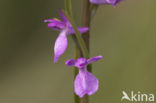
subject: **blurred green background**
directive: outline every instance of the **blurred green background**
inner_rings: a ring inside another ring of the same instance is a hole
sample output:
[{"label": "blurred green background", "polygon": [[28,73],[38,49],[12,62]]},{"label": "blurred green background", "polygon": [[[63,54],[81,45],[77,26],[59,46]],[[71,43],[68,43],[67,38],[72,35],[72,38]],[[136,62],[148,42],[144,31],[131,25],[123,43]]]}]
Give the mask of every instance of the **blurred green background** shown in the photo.
[{"label": "blurred green background", "polygon": [[[64,8],[64,0],[1,0],[0,3],[0,103],[73,103],[73,68],[66,67],[64,64],[65,60],[75,57],[74,45],[72,40],[69,36],[69,45],[67,50],[64,55],[63,54],[57,64],[53,64],[53,46],[56,38],[59,32],[49,29],[42,20],[57,17],[59,18],[58,9]],[[122,91],[124,90],[128,92],[132,91],[144,93],[156,93],[156,5],[156,0],[125,0],[115,8],[111,6],[101,6],[98,10],[96,15],[93,19],[91,29],[91,56],[96,56],[100,54],[104,56],[102,60],[93,64],[93,74],[99,79],[100,83],[99,91],[94,94],[90,99],[91,103],[121,103]],[[73,6],[74,16],[79,27],[81,23],[82,0],[73,0]]]}]

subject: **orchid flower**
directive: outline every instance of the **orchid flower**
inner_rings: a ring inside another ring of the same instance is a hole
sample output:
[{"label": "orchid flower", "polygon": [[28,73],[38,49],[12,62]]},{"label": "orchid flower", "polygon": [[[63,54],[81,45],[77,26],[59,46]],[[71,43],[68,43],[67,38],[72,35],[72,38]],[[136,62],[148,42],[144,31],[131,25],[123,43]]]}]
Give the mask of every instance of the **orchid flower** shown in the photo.
[{"label": "orchid flower", "polygon": [[103,56],[95,56],[97,57],[93,57],[87,60],[88,59],[82,58],[78,58],[77,60],[71,59],[67,60],[65,64],[68,66],[73,66],[79,68],[79,72],[74,82],[75,93],[81,98],[86,94],[91,95],[95,93],[98,89],[98,79],[95,77],[89,72],[88,73],[87,66],[87,65],[93,62],[95,62],[103,58],[101,57]]},{"label": "orchid flower", "polygon": [[123,1],[121,0],[90,0],[91,3],[101,5],[107,4],[111,4],[115,7],[120,1]]},{"label": "orchid flower", "polygon": [[[44,22],[48,22],[48,27],[54,30],[60,31],[60,33],[56,40],[54,47],[54,63],[56,63],[61,55],[64,53],[68,45],[67,36],[67,35],[71,35],[75,34],[75,32],[71,24],[62,12],[60,9],[59,11],[62,21],[59,20],[55,18],[53,19],[44,20]],[[78,29],[81,34],[88,31],[88,27],[82,27],[78,28]]]}]

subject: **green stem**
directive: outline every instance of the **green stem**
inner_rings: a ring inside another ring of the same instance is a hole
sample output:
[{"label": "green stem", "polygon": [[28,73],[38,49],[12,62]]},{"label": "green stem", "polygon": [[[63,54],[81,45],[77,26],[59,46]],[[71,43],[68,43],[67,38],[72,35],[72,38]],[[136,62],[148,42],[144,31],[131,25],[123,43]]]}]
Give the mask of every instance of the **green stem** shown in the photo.
[{"label": "green stem", "polygon": [[71,0],[66,0],[65,3],[65,9],[68,15],[71,16],[72,16],[72,11]]},{"label": "green stem", "polygon": [[89,28],[88,32],[86,32],[81,36],[83,36],[83,40],[84,40],[88,51],[89,53],[89,51],[90,47],[89,49],[90,44],[89,46],[90,42],[90,28],[91,30],[90,26],[91,16],[91,12],[90,8],[91,4],[90,4],[89,0],[83,0],[83,5],[82,18],[82,26],[85,27],[89,27]]},{"label": "green stem", "polygon": [[67,14],[63,11],[62,11],[66,17],[67,17],[73,28],[75,32],[75,34],[79,44],[80,44],[80,47],[82,51],[83,57],[88,58],[89,58],[88,51],[84,41],[82,37],[81,36],[80,32],[79,32],[75,23],[72,15],[72,11],[71,0],[66,0],[65,5],[66,3],[66,10]]},{"label": "green stem", "polygon": [[[65,3],[66,8],[66,12],[67,13],[63,12],[68,19],[72,26],[75,32],[76,38],[78,43],[80,47],[80,50],[78,46],[76,48],[76,59],[80,57],[84,57],[88,59],[89,57],[89,31],[82,36],[84,37],[81,37],[81,34],[80,34],[74,21],[74,19],[72,15],[72,11],[71,0],[66,0]],[[90,15],[91,17],[90,9],[90,5],[89,0],[83,0],[83,12],[82,25],[85,27],[89,27],[90,25]],[[82,98],[79,98],[75,93],[74,96],[75,103],[89,103],[88,95],[86,95]],[[76,67],[74,73],[74,79],[78,73],[78,69]],[[91,66],[89,66],[87,67],[90,72],[91,72]]]},{"label": "green stem", "polygon": [[[78,96],[74,93],[74,100],[75,102],[73,103],[79,103],[80,101]],[[75,59],[79,58],[80,56],[79,48],[77,46],[76,49],[76,55]],[[74,70],[74,79],[75,79],[78,73],[78,68],[75,67]]]},{"label": "green stem", "polygon": [[[91,14],[91,10],[90,9],[91,5],[89,1],[90,0],[83,0],[83,10],[82,14],[83,12],[82,17],[82,26],[85,27],[89,27],[90,29],[88,30],[92,29],[90,28]],[[85,42],[85,43],[89,54],[89,48],[90,50],[89,46],[90,48],[90,31],[87,32],[83,34],[83,38]],[[80,102],[78,103],[89,103],[89,97],[90,96],[86,95],[84,97],[79,99]],[[88,65],[87,67],[88,71],[92,72],[90,71],[92,71],[91,65]]]},{"label": "green stem", "polygon": [[82,37],[81,36],[81,35],[78,30],[76,25],[72,16],[71,17],[63,11],[62,11],[66,17],[67,17],[73,28],[75,32],[75,34],[79,44],[82,51],[83,57],[88,58],[89,58],[89,56],[87,48],[85,43]]}]

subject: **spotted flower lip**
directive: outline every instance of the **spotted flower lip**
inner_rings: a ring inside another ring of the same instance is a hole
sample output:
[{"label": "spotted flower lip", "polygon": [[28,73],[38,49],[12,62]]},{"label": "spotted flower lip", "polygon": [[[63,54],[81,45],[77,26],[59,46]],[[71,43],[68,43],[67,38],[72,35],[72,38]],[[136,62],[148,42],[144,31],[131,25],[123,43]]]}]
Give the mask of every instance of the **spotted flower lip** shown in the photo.
[{"label": "spotted flower lip", "polygon": [[98,84],[99,82],[97,78],[93,76],[90,72],[87,71],[87,65],[93,62],[95,62],[103,58],[101,57],[103,56],[95,56],[97,57],[93,57],[87,60],[86,58],[78,58],[77,60],[71,59],[67,60],[65,64],[68,66],[73,66],[79,68],[79,72],[75,79],[74,83],[75,93],[81,98],[86,94],[91,95],[95,93],[98,89],[99,84]]},{"label": "spotted flower lip", "polygon": [[[71,24],[66,17],[62,12],[63,11],[59,10],[59,14],[60,14],[62,20],[60,22],[60,20],[55,18],[53,19],[44,20],[44,22],[48,23],[47,26],[52,29],[55,30],[60,31],[60,33],[56,40],[54,47],[54,63],[56,63],[61,55],[65,52],[68,45],[67,35],[71,35],[75,34],[75,32]],[[87,27],[78,27],[79,32],[82,34],[85,32],[86,32],[90,29]]]},{"label": "spotted flower lip", "polygon": [[100,5],[111,4],[115,7],[118,3],[122,1],[123,0],[90,0],[91,3]]}]

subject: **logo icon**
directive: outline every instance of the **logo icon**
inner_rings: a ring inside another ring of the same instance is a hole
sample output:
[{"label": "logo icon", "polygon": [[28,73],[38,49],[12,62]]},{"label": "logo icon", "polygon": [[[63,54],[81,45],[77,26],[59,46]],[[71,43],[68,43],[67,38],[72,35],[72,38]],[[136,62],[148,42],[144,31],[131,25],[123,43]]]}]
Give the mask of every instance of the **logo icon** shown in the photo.
[{"label": "logo icon", "polygon": [[123,95],[123,98],[122,96],[121,101],[124,99],[131,101],[131,100],[125,91],[122,91]]},{"label": "logo icon", "polygon": [[121,101],[125,100],[132,101],[136,101],[141,102],[139,101],[143,102],[144,101],[149,102],[153,102],[154,100],[154,94],[148,94],[142,93],[139,91],[135,93],[133,92],[135,91],[131,91],[130,95],[129,95],[124,91],[122,91],[122,95],[123,95],[121,99]]}]

